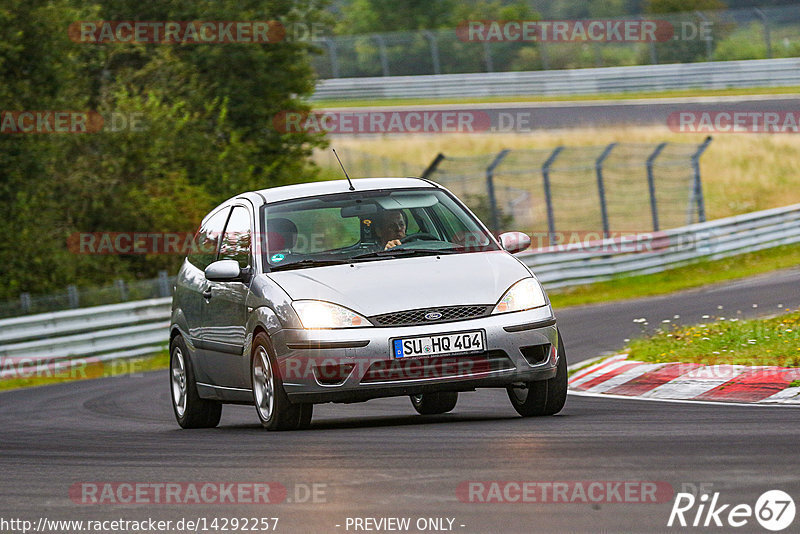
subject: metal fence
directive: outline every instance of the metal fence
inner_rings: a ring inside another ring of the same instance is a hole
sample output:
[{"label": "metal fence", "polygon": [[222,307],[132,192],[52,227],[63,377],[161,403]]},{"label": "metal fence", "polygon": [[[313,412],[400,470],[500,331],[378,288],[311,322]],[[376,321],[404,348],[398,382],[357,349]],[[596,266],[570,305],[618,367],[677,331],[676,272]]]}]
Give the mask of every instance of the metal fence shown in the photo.
[{"label": "metal fence", "polygon": [[578,68],[794,57],[800,56],[800,8],[788,6],[650,15],[645,17],[667,22],[675,30],[675,39],[658,42],[472,42],[463,40],[456,28],[385,33],[366,35],[328,37],[320,43],[321,53],[313,58],[315,69],[320,79],[387,76],[570,69]]},{"label": "metal fence", "polygon": [[606,238],[613,233],[628,234],[672,228],[705,220],[705,213],[699,159],[711,141],[709,136],[701,145],[671,143],[649,144],[613,143],[605,146],[585,147],[560,146],[553,149],[504,150],[496,154],[465,157],[438,156],[422,175],[454,191],[495,233],[512,229],[547,236],[547,245],[559,242],[556,233],[600,231]]},{"label": "metal fence", "polygon": [[171,296],[175,278],[164,271],[160,271],[157,278],[153,279],[135,281],[115,280],[112,284],[100,287],[90,288],[80,288],[74,285],[70,285],[63,291],[47,295],[32,295],[28,293],[21,293],[18,299],[0,302],[0,318],[80,308]]}]

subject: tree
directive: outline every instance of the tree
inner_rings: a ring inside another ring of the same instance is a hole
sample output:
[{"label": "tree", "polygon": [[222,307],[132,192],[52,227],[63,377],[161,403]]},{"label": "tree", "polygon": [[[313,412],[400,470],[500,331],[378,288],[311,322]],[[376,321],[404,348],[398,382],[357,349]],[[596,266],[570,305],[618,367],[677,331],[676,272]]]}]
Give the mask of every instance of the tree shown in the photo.
[{"label": "tree", "polygon": [[[708,60],[708,53],[709,45],[713,50],[714,43],[725,37],[730,31],[729,25],[722,24],[712,11],[724,9],[726,4],[720,0],[646,0],[643,7],[646,12],[650,15],[660,16],[672,23],[676,33],[674,40],[655,44],[658,63],[692,62]],[[707,27],[711,32],[710,36],[713,40],[710,44],[701,33],[701,29]],[[709,12],[701,16],[696,14],[696,12]],[[696,30],[695,35],[690,35]]]},{"label": "tree", "polygon": [[351,0],[342,10],[342,16],[336,30],[339,35],[355,35],[382,32],[442,28],[452,24],[452,15],[458,4],[453,0],[406,0],[402,2],[396,2],[389,0]]},{"label": "tree", "polygon": [[[108,0],[90,6],[76,0],[8,0],[0,13],[0,110],[96,110],[107,119],[102,132],[81,134],[0,135],[0,198],[7,214],[0,223],[7,237],[0,245],[5,278],[0,298],[15,297],[19,292],[46,293],[71,284],[104,285],[114,278],[152,277],[161,267],[175,271],[182,258],[174,256],[92,256],[72,253],[66,239],[77,232],[159,232],[192,231],[211,206],[241,191],[315,179],[317,169],[307,161],[312,148],[325,144],[322,136],[299,133],[285,134],[274,130],[271,118],[280,111],[309,109],[303,99],[313,91],[314,79],[309,60],[314,43],[289,39],[270,44],[89,44],[70,41],[66,30],[72,22],[84,20],[280,20],[284,25],[322,20],[322,5],[310,0],[169,2]],[[128,128],[109,129],[109,117],[124,117]],[[138,128],[130,128],[131,117],[137,117]]]}]

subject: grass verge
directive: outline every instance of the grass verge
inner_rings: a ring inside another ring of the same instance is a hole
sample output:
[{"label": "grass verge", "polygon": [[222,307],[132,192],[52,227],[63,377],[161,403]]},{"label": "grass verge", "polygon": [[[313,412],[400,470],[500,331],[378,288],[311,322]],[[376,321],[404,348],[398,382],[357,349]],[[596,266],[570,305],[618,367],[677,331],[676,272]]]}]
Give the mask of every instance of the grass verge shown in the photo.
[{"label": "grass verge", "polygon": [[615,278],[605,282],[548,291],[553,307],[557,310],[564,307],[629,299],[666,294],[721,282],[734,280],[800,265],[800,244],[794,244],[753,252],[713,261],[706,260],[654,274]]},{"label": "grass verge", "polygon": [[437,99],[425,98],[361,99],[357,100],[335,99],[313,101],[312,106],[316,109],[325,109],[337,107],[357,107],[448,104],[495,103],[532,102],[562,102],[599,100],[606,101],[636,99],[650,99],[707,96],[738,96],[783,94],[795,95],[800,91],[800,87],[767,87],[763,88],[694,89],[662,91],[590,94],[582,95],[529,95],[509,96],[441,98]]},{"label": "grass verge", "polygon": [[165,369],[169,367],[169,353],[166,349],[152,356],[102,362],[92,361],[67,369],[59,370],[35,369],[19,370],[20,377],[0,379],[0,391],[82,380],[124,375],[137,376],[147,371]]},{"label": "grass verge", "polygon": [[659,328],[653,335],[631,341],[625,351],[632,360],[660,363],[669,362],[687,362],[713,365],[717,364],[762,365],[800,367],[800,311],[793,311],[772,318],[747,320],[731,319],[678,328]]}]

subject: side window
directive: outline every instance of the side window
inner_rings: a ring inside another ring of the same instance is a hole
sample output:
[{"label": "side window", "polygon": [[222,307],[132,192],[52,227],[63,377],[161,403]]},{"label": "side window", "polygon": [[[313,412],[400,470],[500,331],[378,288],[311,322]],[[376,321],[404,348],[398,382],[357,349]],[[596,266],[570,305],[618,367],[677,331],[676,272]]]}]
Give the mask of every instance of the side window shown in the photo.
[{"label": "side window", "polygon": [[407,219],[407,223],[406,234],[410,234],[417,233],[422,231],[418,223],[416,218],[410,209],[406,209],[404,210]]},{"label": "side window", "polygon": [[241,268],[249,267],[250,261],[251,233],[251,224],[249,212],[247,209],[241,206],[235,206],[232,212],[224,232],[220,249],[219,259],[231,259],[236,260]]},{"label": "side window", "polygon": [[195,250],[188,257],[189,261],[196,267],[203,270],[216,259],[219,242],[230,209],[226,208],[219,211],[209,218],[200,228],[195,238]]},{"label": "side window", "polygon": [[463,225],[453,213],[441,204],[436,204],[432,209],[435,216],[443,227],[450,241],[457,232],[457,230],[462,230]]}]

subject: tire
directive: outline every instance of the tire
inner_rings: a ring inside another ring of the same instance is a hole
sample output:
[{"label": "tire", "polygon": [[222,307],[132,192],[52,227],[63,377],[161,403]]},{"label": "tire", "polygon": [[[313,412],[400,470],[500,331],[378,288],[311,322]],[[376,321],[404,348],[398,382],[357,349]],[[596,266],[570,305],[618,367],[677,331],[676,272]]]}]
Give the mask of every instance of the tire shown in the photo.
[{"label": "tire", "polygon": [[198,394],[193,366],[183,338],[178,334],[170,343],[170,395],[175,416],[178,423],[183,429],[198,428],[212,428],[217,426],[221,418],[222,406],[221,402],[200,398]]},{"label": "tire", "polygon": [[433,415],[446,413],[454,409],[457,403],[458,397],[458,392],[437,392],[433,393],[426,393],[418,395],[414,395],[410,396],[412,404],[417,412],[421,415]]},{"label": "tire", "polygon": [[251,361],[251,384],[253,393],[254,403],[258,417],[263,427],[272,431],[293,430],[308,427],[313,416],[313,403],[294,404],[290,402],[284,390],[278,366],[269,339],[265,333],[259,333],[254,340]]},{"label": "tire", "polygon": [[560,332],[558,332],[558,359],[556,376],[548,380],[527,382],[527,388],[507,388],[508,397],[517,412],[524,417],[553,415],[561,411],[566,401],[568,385],[567,359],[563,342]]}]

